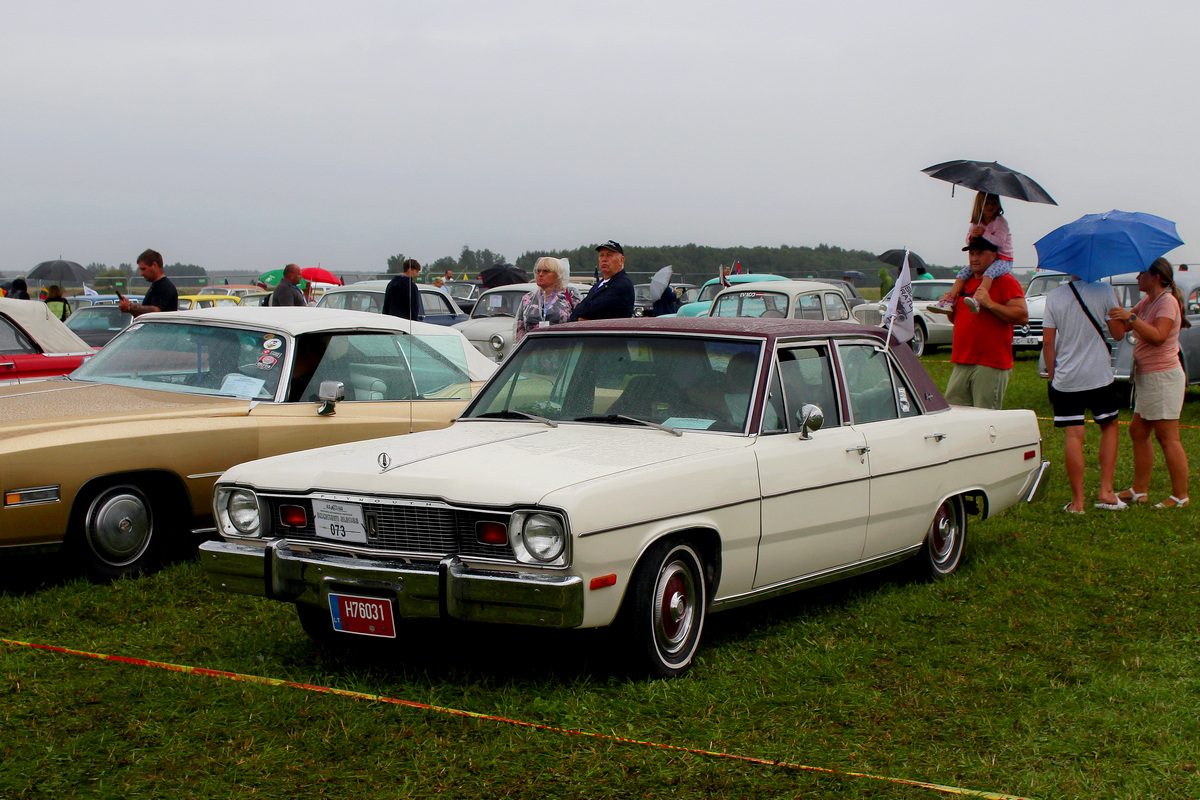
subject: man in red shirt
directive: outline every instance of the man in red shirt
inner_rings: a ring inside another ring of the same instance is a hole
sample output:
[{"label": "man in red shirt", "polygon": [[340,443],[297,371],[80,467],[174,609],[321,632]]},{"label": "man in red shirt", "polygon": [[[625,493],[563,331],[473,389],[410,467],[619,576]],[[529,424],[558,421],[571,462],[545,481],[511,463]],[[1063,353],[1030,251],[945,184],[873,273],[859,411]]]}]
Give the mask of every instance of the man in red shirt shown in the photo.
[{"label": "man in red shirt", "polygon": [[[1013,361],[1012,348],[1013,326],[1027,322],[1028,314],[1024,294],[1018,281],[1010,273],[998,277],[987,292],[979,289],[983,274],[997,257],[997,245],[982,237],[974,237],[966,247],[973,276],[966,283],[950,315],[954,330],[951,360],[954,365],[944,396],[949,404],[1001,409]],[[979,313],[971,313],[963,300],[968,297],[973,297],[979,304]]]}]

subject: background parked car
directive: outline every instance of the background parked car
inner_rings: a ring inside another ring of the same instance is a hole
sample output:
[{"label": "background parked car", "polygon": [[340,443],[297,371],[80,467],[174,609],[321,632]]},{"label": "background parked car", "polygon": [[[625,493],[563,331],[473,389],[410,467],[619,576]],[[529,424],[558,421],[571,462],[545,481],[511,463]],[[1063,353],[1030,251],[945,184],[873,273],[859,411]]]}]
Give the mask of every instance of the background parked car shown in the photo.
[{"label": "background parked car", "polygon": [[[385,290],[390,280],[372,280],[331,288],[325,292],[317,302],[317,307],[364,311],[382,313]],[[430,324],[449,326],[465,322],[468,318],[444,289],[422,284],[418,286],[425,315],[421,321]]]},{"label": "background parked car", "polygon": [[[471,343],[481,353],[497,362],[503,361],[515,344],[516,324],[516,313],[524,296],[537,287],[535,283],[505,285],[487,290],[480,295],[468,320],[454,325]],[[581,298],[586,295],[590,287],[585,285],[572,283],[572,287],[578,292]]]},{"label": "background parked car", "polygon": [[[688,317],[703,316],[707,315],[710,303],[720,290],[724,287],[718,278],[707,280],[700,288],[694,301],[680,306],[677,312],[677,316]],[[726,276],[731,285],[776,280],[788,280],[781,276],[766,274],[739,274]]]},{"label": "background parked car", "polygon": [[[654,301],[650,297],[650,283],[635,284],[635,306],[634,317],[650,316]],[[681,284],[671,284],[670,288],[677,294],[677,303],[680,307],[690,302],[698,289],[694,284],[679,283]]]},{"label": "background parked car", "polygon": [[720,290],[709,308],[709,317],[741,317],[782,318],[843,321],[850,319],[850,310],[843,291],[824,282],[787,280],[740,284]]},{"label": "background parked car", "polygon": [[869,302],[861,294],[855,285],[849,280],[830,278],[810,278],[809,280],[832,285],[838,288],[844,295],[850,308],[852,309],[864,303]]},{"label": "background parked car", "polygon": [[207,294],[209,295],[178,295],[178,310],[183,311],[203,308],[226,307],[240,305],[241,297],[237,295]]},{"label": "background parked car", "polygon": [[86,358],[94,353],[92,346],[75,334],[51,312],[45,303],[32,300],[15,300],[0,297],[0,385],[17,384],[66,374],[77,368]]},{"label": "background parked car", "polygon": [[457,280],[445,284],[443,288],[447,291],[461,310],[466,314],[470,314],[479,296],[484,290],[481,280],[473,279]]},{"label": "background parked car", "polygon": [[[429,617],[559,628],[623,625],[629,656],[657,676],[676,676],[693,666],[709,611],[727,609],[906,560],[935,580],[953,574],[964,560],[968,513],[989,516],[1038,494],[1045,471],[1037,419],[1032,411],[950,408],[911,350],[886,345],[883,331],[845,323],[710,317],[603,320],[532,330],[450,429],[241,464],[221,476],[214,493],[220,540],[201,545],[201,561],[215,588],[294,604],[306,633],[328,643],[401,636],[406,618]],[[406,638],[408,655],[436,640]]]},{"label": "background parked car", "polygon": [[132,323],[133,317],[130,313],[121,311],[115,304],[97,304],[77,309],[65,322],[66,326],[84,341],[93,347],[98,348],[103,346]]},{"label": "background parked car", "polygon": [[261,287],[254,285],[232,285],[227,284],[223,285],[208,286],[202,288],[195,294],[204,295],[222,295],[241,296],[258,293],[262,291]]},{"label": "background parked car", "polygon": [[75,295],[67,297],[67,301],[73,312],[78,309],[94,305],[114,305],[119,303],[120,297],[115,294],[97,294],[95,295]]},{"label": "background parked car", "polygon": [[[914,309],[914,336],[909,345],[918,356],[939,346],[953,344],[953,326],[946,315],[933,313],[928,310],[929,306],[939,300],[953,285],[953,280],[934,279],[912,282]],[[894,288],[878,303],[867,302],[852,309],[853,318],[862,324],[879,326],[894,292]]]},{"label": "background parked car", "polygon": [[[496,369],[454,330],[377,314],[307,308],[238,308],[148,314],[95,354],[67,380],[0,388],[0,483],[5,493],[0,512],[0,549],[65,547],[96,579],[106,579],[142,572],[194,534],[211,530],[211,488],[216,477],[233,464],[271,454],[446,426],[458,415],[473,392]],[[340,384],[344,401],[322,403],[322,383]]]}]

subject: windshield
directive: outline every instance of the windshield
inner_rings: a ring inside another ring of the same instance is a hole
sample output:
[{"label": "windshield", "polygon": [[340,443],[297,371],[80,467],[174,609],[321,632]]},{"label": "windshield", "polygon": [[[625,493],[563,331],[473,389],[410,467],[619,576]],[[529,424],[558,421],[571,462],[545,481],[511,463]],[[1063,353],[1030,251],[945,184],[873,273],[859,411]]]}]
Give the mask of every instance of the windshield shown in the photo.
[{"label": "windshield", "polygon": [[703,287],[696,298],[695,302],[711,302],[724,287],[718,282],[714,282]]},{"label": "windshield", "polygon": [[121,331],[128,323],[132,319],[132,315],[127,312],[122,312],[117,305],[94,305],[77,310],[64,322],[68,328],[77,333],[85,331],[92,332],[96,331],[117,332]]},{"label": "windshield", "polygon": [[761,345],[756,341],[636,335],[557,335],[531,339],[505,361],[499,372],[466,412],[466,417],[519,417],[527,413],[557,421],[596,422],[610,424],[636,424],[639,420],[682,429],[742,432],[750,408]]},{"label": "windshield", "polygon": [[1045,295],[1055,288],[1073,280],[1072,276],[1064,274],[1057,275],[1039,275],[1034,277],[1030,282],[1026,291],[1026,297],[1031,298]]},{"label": "windshield", "polygon": [[282,337],[267,332],[197,324],[141,323],[132,325],[125,333],[112,341],[71,375],[72,379],[196,394],[262,399],[273,399],[280,380],[287,344]]},{"label": "windshield", "polygon": [[521,302],[527,291],[523,290],[516,291],[495,291],[487,293],[481,296],[474,307],[471,315],[472,319],[495,317],[515,317]]},{"label": "windshield", "polygon": [[460,281],[445,284],[444,288],[456,299],[469,299],[477,285]]}]

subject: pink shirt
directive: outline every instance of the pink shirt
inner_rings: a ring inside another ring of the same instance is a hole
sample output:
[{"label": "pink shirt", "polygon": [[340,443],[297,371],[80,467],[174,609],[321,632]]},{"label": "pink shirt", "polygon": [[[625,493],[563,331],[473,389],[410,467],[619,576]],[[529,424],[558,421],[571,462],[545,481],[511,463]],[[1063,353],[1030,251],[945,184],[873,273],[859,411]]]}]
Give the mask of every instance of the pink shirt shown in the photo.
[{"label": "pink shirt", "polygon": [[[998,214],[991,222],[984,226],[983,235],[988,241],[996,245],[998,249],[998,258],[1009,261],[1014,260],[1011,234],[1008,224],[1002,215]],[[971,236],[970,232],[976,223],[970,223],[966,238],[966,244],[970,243]]]},{"label": "pink shirt", "polygon": [[1152,301],[1149,296],[1145,297],[1135,306],[1133,311],[1139,318],[1152,325],[1160,316],[1172,319],[1172,327],[1163,344],[1155,346],[1145,341],[1139,336],[1134,348],[1134,358],[1137,371],[1143,373],[1160,372],[1180,367],[1178,339],[1181,326],[1181,314],[1179,305],[1171,291],[1163,291],[1156,300]]}]

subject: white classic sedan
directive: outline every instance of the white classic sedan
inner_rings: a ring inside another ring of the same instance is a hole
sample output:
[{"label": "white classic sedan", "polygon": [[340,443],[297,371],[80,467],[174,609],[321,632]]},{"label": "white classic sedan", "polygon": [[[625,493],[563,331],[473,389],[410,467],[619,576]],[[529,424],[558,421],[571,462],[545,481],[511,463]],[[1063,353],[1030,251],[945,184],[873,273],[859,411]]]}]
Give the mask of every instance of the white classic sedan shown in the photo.
[{"label": "white classic sedan", "polygon": [[[912,282],[915,319],[914,336],[909,343],[915,354],[921,355],[940,346],[950,346],[953,341],[953,326],[947,315],[930,312],[928,308],[942,297],[953,286],[954,280],[935,279]],[[869,325],[880,325],[888,303],[892,298],[893,289],[878,303],[867,302],[856,307],[851,312],[855,321]]]},{"label": "white classic sedan", "polygon": [[433,617],[563,628],[624,625],[632,654],[656,675],[676,676],[694,664],[707,614],[910,559],[934,579],[956,572],[963,560],[969,514],[986,517],[1039,495],[1046,468],[1033,411],[950,408],[909,347],[887,347],[881,330],[849,323],[704,317],[583,322],[531,332],[450,428],[254,461],[229,469],[214,486],[214,509],[221,538],[201,546],[201,562],[217,588],[296,604],[303,628],[314,638],[335,642],[397,636],[406,618]]}]

